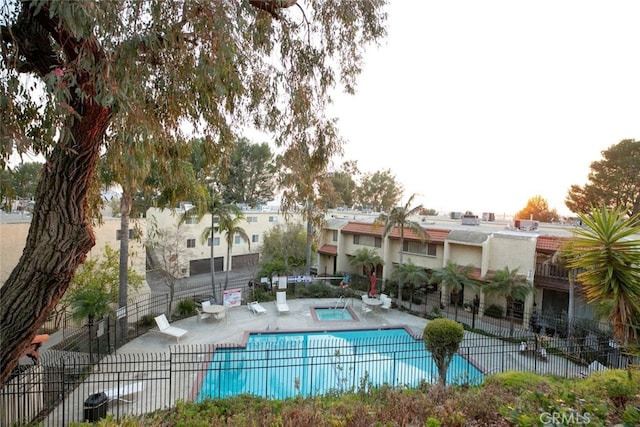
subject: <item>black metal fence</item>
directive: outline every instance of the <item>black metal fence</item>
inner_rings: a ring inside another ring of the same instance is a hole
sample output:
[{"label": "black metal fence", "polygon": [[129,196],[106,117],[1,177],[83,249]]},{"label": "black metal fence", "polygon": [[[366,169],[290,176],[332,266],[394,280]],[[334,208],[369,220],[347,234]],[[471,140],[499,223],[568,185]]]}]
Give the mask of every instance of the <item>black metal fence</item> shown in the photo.
[{"label": "black metal fence", "polygon": [[[298,395],[313,395],[351,391],[367,391],[370,387],[386,384],[397,387],[436,381],[437,371],[419,336],[360,339],[348,342],[341,340],[307,342],[301,339],[273,340],[252,348],[207,345],[195,346],[174,345],[168,353],[107,355],[95,364],[84,354],[45,352],[39,365],[31,366],[14,376],[0,394],[1,427],[37,421],[47,426],[63,426],[83,420],[96,421],[111,413],[117,420],[128,414],[140,414],[174,406],[177,401],[222,397],[243,393],[249,393],[269,398],[280,398]],[[516,370],[571,377],[586,375],[605,366],[626,366],[628,360],[615,348],[600,346],[591,339],[567,340],[557,338],[529,340],[523,336],[517,337],[528,344],[524,351],[518,342],[468,333],[448,374],[448,382],[473,383],[479,381],[479,372],[493,373]],[[582,361],[567,357],[568,346],[589,358]],[[546,353],[544,358],[539,352],[544,346]],[[594,361],[588,366],[585,361],[590,359]]]},{"label": "black metal fence", "polygon": [[[341,342],[321,342],[319,347],[298,348],[299,341],[290,341],[284,347],[273,344],[255,350],[221,346],[172,346],[168,353],[115,355],[115,348],[155,327],[154,316],[164,312],[169,316],[182,301],[206,299],[211,293],[210,287],[204,283],[176,292],[171,308],[168,294],[157,294],[131,301],[128,307],[128,328],[125,336],[119,333],[115,316],[90,325],[68,327],[62,341],[41,355],[39,365],[21,366],[0,392],[0,427],[39,421],[52,426],[65,426],[74,421],[95,420],[110,414],[119,419],[126,414],[141,414],[172,406],[179,400],[194,400],[210,397],[220,397],[247,392],[270,398],[281,397],[283,392],[304,395],[367,389],[384,383],[394,386],[415,385],[419,381],[433,382],[437,375],[420,339],[408,341],[370,339],[348,344]],[[403,308],[416,314],[454,318],[474,329],[466,333],[457,365],[448,377],[450,381],[473,382],[478,368],[483,374],[515,370],[571,377],[581,376],[605,367],[626,367],[630,360],[614,344],[607,328],[594,322],[582,321],[567,322],[566,318],[536,316],[538,323],[523,324],[521,320],[486,316],[472,301],[467,304],[442,306],[436,292],[419,304],[403,304]],[[229,283],[230,287],[246,286],[245,282]]]}]

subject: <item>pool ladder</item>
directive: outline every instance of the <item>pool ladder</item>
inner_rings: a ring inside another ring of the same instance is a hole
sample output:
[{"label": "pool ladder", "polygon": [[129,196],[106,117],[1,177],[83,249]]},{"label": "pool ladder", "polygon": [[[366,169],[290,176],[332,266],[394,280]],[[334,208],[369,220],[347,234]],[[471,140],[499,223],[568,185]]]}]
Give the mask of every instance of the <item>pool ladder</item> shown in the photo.
[{"label": "pool ladder", "polygon": [[335,309],[337,309],[342,303],[342,307],[345,311],[350,300],[351,301],[351,305],[353,305],[353,303],[352,299],[346,300],[343,295],[340,295],[338,299],[334,308]]}]

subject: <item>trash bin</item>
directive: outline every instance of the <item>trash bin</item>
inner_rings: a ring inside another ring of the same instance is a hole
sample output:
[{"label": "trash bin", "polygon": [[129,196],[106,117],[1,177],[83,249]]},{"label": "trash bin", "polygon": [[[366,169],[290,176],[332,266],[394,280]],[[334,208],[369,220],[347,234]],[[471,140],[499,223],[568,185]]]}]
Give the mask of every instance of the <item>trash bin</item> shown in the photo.
[{"label": "trash bin", "polygon": [[101,392],[90,395],[85,401],[84,404],[84,417],[85,421],[92,422],[96,422],[103,418],[105,418],[107,414],[108,398],[104,392]]}]

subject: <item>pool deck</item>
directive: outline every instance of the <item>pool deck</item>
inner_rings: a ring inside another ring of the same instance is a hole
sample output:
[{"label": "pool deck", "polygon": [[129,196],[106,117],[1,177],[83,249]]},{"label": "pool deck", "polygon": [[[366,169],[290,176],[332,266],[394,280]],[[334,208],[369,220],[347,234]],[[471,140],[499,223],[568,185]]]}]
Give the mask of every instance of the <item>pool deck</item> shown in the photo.
[{"label": "pool deck", "polygon": [[[267,313],[256,315],[245,305],[228,309],[226,321],[218,321],[210,319],[198,320],[196,316],[174,322],[170,325],[188,330],[187,334],[177,343],[176,339],[153,330],[118,349],[117,354],[168,352],[170,347],[176,345],[231,344],[244,344],[248,332],[278,331],[307,331],[349,329],[366,329],[386,327],[405,327],[415,335],[420,336],[429,320],[392,308],[388,310],[377,307],[365,314],[362,310],[362,303],[360,299],[348,299],[348,304],[358,317],[358,321],[318,321],[313,318],[310,307],[335,307],[338,300],[334,298],[320,299],[301,299],[287,299],[290,309],[288,313],[278,313],[275,301],[261,303]],[[480,349],[472,356],[474,364],[485,374],[504,371],[504,356],[509,358],[508,368],[523,371],[533,371],[543,374],[560,374],[553,371],[560,365],[556,363],[541,363],[532,357],[524,357],[518,354],[518,344],[506,343],[497,339],[482,337],[485,344],[495,341],[506,354],[498,356],[494,353]],[[465,339],[471,340],[481,336],[465,330]],[[550,359],[557,357],[549,355]]]},{"label": "pool deck", "polygon": [[[171,325],[187,330],[187,334],[179,340],[180,345],[192,345],[229,343],[242,344],[245,338],[245,332],[264,331],[289,331],[312,330],[359,329],[398,326],[407,327],[414,335],[421,335],[428,320],[392,309],[388,310],[377,308],[367,314],[363,313],[360,300],[348,300],[347,304],[357,316],[357,321],[318,321],[313,318],[310,307],[336,307],[337,298],[328,299],[287,299],[290,311],[278,314],[275,301],[260,303],[267,311],[263,314],[255,314],[245,305],[228,309],[226,321],[209,319],[198,320],[197,316],[173,322]],[[136,353],[151,353],[168,351],[169,346],[177,344],[176,338],[161,334],[157,329],[152,331],[130,342],[118,349],[117,354]]]}]

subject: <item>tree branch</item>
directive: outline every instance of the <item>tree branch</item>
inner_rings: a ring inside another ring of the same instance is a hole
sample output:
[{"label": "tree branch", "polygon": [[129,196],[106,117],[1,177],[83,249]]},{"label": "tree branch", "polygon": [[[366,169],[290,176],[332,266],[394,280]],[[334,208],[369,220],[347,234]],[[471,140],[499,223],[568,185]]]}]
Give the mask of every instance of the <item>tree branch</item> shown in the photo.
[{"label": "tree branch", "polygon": [[296,4],[298,0],[249,0],[250,4],[258,9],[265,11],[271,15],[275,19],[281,19],[280,15],[279,15],[277,10],[290,7]]}]

